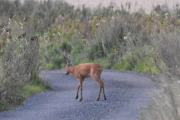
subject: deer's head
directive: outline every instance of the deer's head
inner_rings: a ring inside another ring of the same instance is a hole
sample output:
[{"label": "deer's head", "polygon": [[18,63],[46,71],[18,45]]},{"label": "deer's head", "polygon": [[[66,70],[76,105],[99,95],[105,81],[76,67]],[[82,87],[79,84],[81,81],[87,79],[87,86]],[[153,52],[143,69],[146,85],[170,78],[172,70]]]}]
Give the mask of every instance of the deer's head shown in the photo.
[{"label": "deer's head", "polygon": [[70,68],[72,65],[72,63],[69,64],[68,62],[65,67],[65,71],[66,69],[65,75],[71,74],[70,73]]}]

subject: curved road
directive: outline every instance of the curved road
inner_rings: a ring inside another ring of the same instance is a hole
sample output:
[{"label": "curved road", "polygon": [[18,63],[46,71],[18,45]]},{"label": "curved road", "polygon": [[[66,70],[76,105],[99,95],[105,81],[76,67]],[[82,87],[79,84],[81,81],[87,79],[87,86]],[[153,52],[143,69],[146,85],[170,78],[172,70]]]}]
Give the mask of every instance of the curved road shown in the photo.
[{"label": "curved road", "polygon": [[107,70],[102,71],[102,80],[104,81],[107,100],[105,101],[101,95],[100,101],[95,101],[98,94],[99,86],[95,81],[90,78],[85,79],[83,86],[83,101],[79,101],[75,99],[76,91],[78,82],[73,75],[65,76],[64,74],[65,70],[55,70],[53,71],[42,71],[40,75],[50,83],[53,89],[39,94],[27,100],[24,105],[10,111],[6,112],[0,112],[0,120],[134,120],[140,115],[139,108],[144,107],[148,100],[149,93],[153,93],[155,89],[152,81],[147,77],[150,75],[140,73],[123,71]]}]

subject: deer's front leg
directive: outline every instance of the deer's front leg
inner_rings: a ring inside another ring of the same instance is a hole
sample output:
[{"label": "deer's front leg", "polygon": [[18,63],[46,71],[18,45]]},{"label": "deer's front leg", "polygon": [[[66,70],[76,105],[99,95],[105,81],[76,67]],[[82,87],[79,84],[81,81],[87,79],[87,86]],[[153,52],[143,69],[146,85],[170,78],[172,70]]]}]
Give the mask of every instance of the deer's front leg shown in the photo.
[{"label": "deer's front leg", "polygon": [[78,95],[80,86],[80,81],[77,87],[77,90],[76,99],[78,99]]}]

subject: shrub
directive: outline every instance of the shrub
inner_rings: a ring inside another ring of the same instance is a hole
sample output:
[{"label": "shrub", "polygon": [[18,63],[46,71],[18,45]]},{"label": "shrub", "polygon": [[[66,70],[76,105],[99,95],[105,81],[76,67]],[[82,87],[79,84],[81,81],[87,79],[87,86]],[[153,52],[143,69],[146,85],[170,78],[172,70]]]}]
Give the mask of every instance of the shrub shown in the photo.
[{"label": "shrub", "polygon": [[159,65],[161,64],[159,59],[158,58],[158,63],[156,64],[154,60],[155,58],[154,52],[153,54],[152,51],[151,52],[149,48],[147,51],[142,51],[146,49],[145,48],[141,48],[141,50],[136,50],[124,55],[120,60],[120,62],[113,65],[115,66],[111,67],[114,69],[119,69],[128,70],[144,72],[155,73],[160,73],[160,71],[158,67],[155,65]]},{"label": "shrub", "polygon": [[43,58],[44,56],[44,62],[46,70],[47,69],[58,69],[64,67],[64,65],[68,62],[71,50],[72,50],[72,48],[69,42],[63,41],[65,42],[60,43],[60,42],[55,43],[51,43],[51,44],[47,46],[47,52],[45,52]]},{"label": "shrub", "polygon": [[93,60],[97,58],[102,58],[106,56],[103,49],[102,44],[102,43],[103,42],[99,41],[89,47],[88,49],[87,58],[91,60]]},{"label": "shrub", "polygon": [[180,114],[179,107],[180,103],[179,94],[180,88],[179,84],[180,74],[180,57],[179,53],[180,49],[179,38],[180,38],[180,34],[178,31],[174,31],[170,33],[166,33],[162,32],[154,37],[153,43],[159,54],[160,55],[163,62],[161,69],[162,74],[158,77],[154,77],[153,79],[157,85],[158,85],[159,89],[149,103],[147,109],[143,110],[142,115],[139,119],[146,120],[152,120],[156,119],[161,120],[167,119],[168,120],[179,120],[180,118]]},{"label": "shrub", "polygon": [[[17,37],[21,34],[20,32],[22,31],[20,25],[10,21],[10,25],[8,26],[12,28],[11,34],[12,32],[12,38],[8,38],[5,40],[5,44],[1,44],[2,57],[1,55],[2,65],[0,71],[0,102],[3,103],[9,104],[10,108],[11,107],[21,104],[24,99],[24,97],[21,93],[21,89],[24,85],[26,83],[34,79],[38,76],[39,72],[39,48],[38,39],[34,38],[33,39],[28,35],[24,37]],[[7,108],[2,107],[1,109],[1,110],[5,110]],[[1,107],[2,104],[0,104]]]},{"label": "shrub", "polygon": [[87,44],[83,41],[77,40],[79,41],[77,41],[73,44],[72,49],[70,56],[70,60],[71,60],[75,63],[73,64],[77,64],[81,62],[82,62],[83,57],[84,58],[83,54],[86,53],[84,50],[86,46],[87,48]]},{"label": "shrub", "polygon": [[[89,47],[87,51],[88,51],[87,58],[91,60],[93,60],[96,58],[103,58],[108,57],[111,67],[115,64],[113,68],[117,68],[119,65],[116,64],[117,63],[122,60],[123,63],[123,61],[122,57],[128,53],[129,53],[135,50],[142,49],[145,45],[150,46],[150,40],[151,38],[149,34],[148,35],[148,30],[144,27],[142,26],[145,26],[145,22],[143,22],[136,24],[136,22],[141,20],[141,16],[140,18],[135,15],[131,15],[127,14],[119,13],[120,15],[109,22],[108,22],[100,27],[102,28],[95,32],[95,39]],[[133,66],[136,66],[133,64],[136,64],[138,59],[134,59],[133,57],[130,57],[126,67],[124,67],[124,69],[135,70]],[[132,53],[132,56],[135,56],[134,53]],[[143,59],[144,55],[140,57]]]}]

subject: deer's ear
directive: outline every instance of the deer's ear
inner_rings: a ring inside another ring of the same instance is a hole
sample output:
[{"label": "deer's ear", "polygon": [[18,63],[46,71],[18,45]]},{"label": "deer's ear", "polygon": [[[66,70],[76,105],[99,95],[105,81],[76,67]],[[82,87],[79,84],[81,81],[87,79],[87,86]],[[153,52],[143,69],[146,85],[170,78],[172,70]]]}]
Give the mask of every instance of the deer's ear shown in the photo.
[{"label": "deer's ear", "polygon": [[64,66],[69,67],[69,63],[65,63],[67,64]]},{"label": "deer's ear", "polygon": [[68,65],[72,66],[74,64],[72,62]]},{"label": "deer's ear", "polygon": [[66,62],[66,66],[69,66],[69,62],[67,60]]}]

